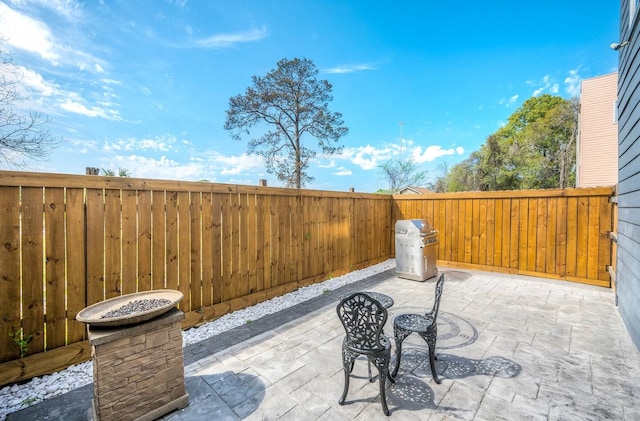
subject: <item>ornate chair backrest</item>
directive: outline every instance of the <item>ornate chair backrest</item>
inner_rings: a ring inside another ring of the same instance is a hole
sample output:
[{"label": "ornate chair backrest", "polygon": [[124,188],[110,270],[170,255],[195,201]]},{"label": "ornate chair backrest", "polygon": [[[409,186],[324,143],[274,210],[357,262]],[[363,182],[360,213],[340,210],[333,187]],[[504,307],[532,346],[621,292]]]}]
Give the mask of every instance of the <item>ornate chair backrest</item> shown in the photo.
[{"label": "ornate chair backrest", "polygon": [[442,296],[444,280],[444,274],[441,274],[436,284],[435,293],[435,298],[432,310],[426,314],[432,316],[434,320],[437,319],[439,308],[441,296]]},{"label": "ornate chair backrest", "polygon": [[338,316],[344,327],[346,334],[346,340],[349,346],[364,350],[374,350],[384,349],[384,339],[381,339],[382,332],[388,316],[388,312],[379,302],[368,295],[360,292],[356,292],[341,300],[336,309]]}]

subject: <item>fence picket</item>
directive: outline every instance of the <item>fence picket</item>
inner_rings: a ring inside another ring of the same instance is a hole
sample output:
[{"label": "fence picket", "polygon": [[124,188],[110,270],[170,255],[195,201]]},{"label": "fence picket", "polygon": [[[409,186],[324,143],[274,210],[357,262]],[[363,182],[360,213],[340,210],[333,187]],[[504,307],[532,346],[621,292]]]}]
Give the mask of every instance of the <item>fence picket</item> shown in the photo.
[{"label": "fence picket", "polygon": [[4,361],[15,358],[17,351],[10,334],[21,328],[20,299],[20,211],[19,207],[20,199],[20,188],[11,186],[0,190],[0,232],[0,272],[0,358]]},{"label": "fence picket", "polygon": [[105,298],[107,299],[116,297],[122,295],[123,290],[122,285],[122,246],[121,242],[122,234],[122,227],[121,214],[122,210],[121,201],[121,191],[114,189],[106,189],[104,196],[104,207],[105,211],[104,220],[104,272]]},{"label": "fence picket", "polygon": [[139,291],[138,262],[137,263],[138,253],[138,235],[137,222],[138,224],[137,193],[134,189],[126,191],[122,191],[121,205],[122,207],[120,221],[121,219],[121,229],[122,271],[121,276],[122,294],[134,293]]},{"label": "fence picket", "polygon": [[202,242],[203,222],[201,202],[201,192],[195,192],[190,195],[190,236],[189,259],[190,264],[188,277],[185,281],[185,284],[189,285],[188,292],[190,295],[190,306],[189,310],[198,310],[202,309],[203,282],[202,267]]},{"label": "fence picket", "polygon": [[[86,247],[67,247],[67,276],[66,280],[67,304],[67,343],[71,344],[86,340],[86,325],[76,320],[76,316],[88,303],[87,294]],[[86,220],[84,196],[84,190],[77,188],[66,188],[66,244],[77,245],[84,245],[86,241]]]},{"label": "fence picket", "polygon": [[66,260],[64,234],[65,229],[64,218],[64,189],[46,189],[45,190],[44,214],[45,220],[45,285],[46,307],[46,347],[51,349],[66,345],[66,297],[65,264]]},{"label": "fence picket", "polygon": [[104,226],[105,222],[104,207],[104,193],[103,189],[87,189],[86,194],[86,243],[85,247],[86,251],[87,270],[87,306],[105,300],[104,271]]},{"label": "fence picket", "polygon": [[165,281],[166,277],[166,253],[165,249],[166,245],[166,193],[163,191],[151,191],[151,219],[152,217],[151,226],[151,264],[152,290],[162,289],[166,287]]},{"label": "fence picket", "polygon": [[152,290],[152,226],[151,195],[151,191],[137,191],[137,226],[135,230],[137,242],[137,266],[136,270],[137,278],[137,291],[147,291]]},{"label": "fence picket", "polygon": [[186,313],[192,310],[191,303],[191,294],[190,290],[191,286],[190,278],[191,274],[191,214],[192,211],[190,199],[190,192],[178,192],[178,228],[177,232],[178,240],[177,276],[177,287],[171,289],[177,289],[183,293],[183,298],[180,303],[179,308]]},{"label": "fence picket", "polygon": [[201,252],[202,268],[202,299],[202,307],[209,307],[214,303],[213,296],[213,281],[214,277],[213,273],[215,264],[214,259],[215,256],[213,251],[214,245],[214,226],[216,222],[214,218],[212,198],[212,193],[207,192],[203,192],[201,200],[202,212],[202,248]]},{"label": "fence picket", "polygon": [[[22,326],[24,335],[31,335],[31,342],[29,346],[30,354],[45,347],[45,331],[44,327],[45,313],[45,292],[42,286],[45,266],[41,263],[45,247],[43,209],[43,189],[36,187],[26,187],[21,190],[21,246],[23,251],[21,264],[23,284],[22,293]],[[53,316],[56,312],[54,308],[56,304],[54,300],[48,310],[52,312],[50,317],[52,330],[56,320]],[[53,301],[57,296],[51,288],[54,298],[46,297]],[[21,326],[17,322],[16,327]]]}]

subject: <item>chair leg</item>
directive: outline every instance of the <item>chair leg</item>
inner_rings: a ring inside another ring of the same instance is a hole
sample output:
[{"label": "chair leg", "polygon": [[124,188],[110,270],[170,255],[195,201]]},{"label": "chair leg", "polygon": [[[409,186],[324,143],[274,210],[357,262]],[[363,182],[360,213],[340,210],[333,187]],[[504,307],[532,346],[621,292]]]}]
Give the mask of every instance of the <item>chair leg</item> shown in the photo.
[{"label": "chair leg", "polygon": [[353,369],[356,357],[358,356],[349,351],[345,348],[343,348],[342,351],[343,366],[344,376],[344,387],[342,395],[339,401],[340,406],[344,403],[346,399],[349,387],[350,379],[350,374]]},{"label": "chair leg", "polygon": [[386,380],[388,376],[388,368],[389,360],[388,358],[383,361],[378,361],[376,364],[378,369],[379,375],[380,394],[381,402],[384,414],[388,416],[391,415],[386,401]]},{"label": "chair leg", "polygon": [[401,360],[402,348],[402,344],[404,340],[412,333],[412,331],[408,331],[402,328],[394,323],[394,336],[396,347],[396,361],[395,366],[390,376],[395,378],[398,372]]},{"label": "chair leg", "polygon": [[348,392],[350,377],[349,365],[345,363],[344,366],[344,370],[343,368],[345,378],[344,379],[344,387],[342,395],[339,400],[339,404],[342,405],[344,404]]},{"label": "chair leg", "polygon": [[391,373],[391,377],[395,378],[399,369],[401,358],[402,344],[403,338],[401,337],[396,337],[396,360],[394,368],[392,372]]},{"label": "chair leg", "polygon": [[435,347],[436,343],[435,336],[430,336],[427,340],[429,351],[429,359],[432,376],[434,380],[437,384],[441,384],[441,381],[438,376],[436,372],[435,365],[436,356],[435,355]]}]

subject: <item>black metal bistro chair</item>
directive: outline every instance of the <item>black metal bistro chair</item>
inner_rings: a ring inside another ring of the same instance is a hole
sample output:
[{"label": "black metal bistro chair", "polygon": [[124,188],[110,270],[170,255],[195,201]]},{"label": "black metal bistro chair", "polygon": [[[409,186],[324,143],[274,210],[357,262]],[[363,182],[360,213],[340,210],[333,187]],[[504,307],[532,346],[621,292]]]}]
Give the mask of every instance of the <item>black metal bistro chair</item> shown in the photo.
[{"label": "black metal bistro chair", "polygon": [[384,335],[383,328],[388,316],[387,310],[381,303],[365,293],[357,292],[342,299],[336,309],[346,333],[342,346],[342,356],[345,379],[344,388],[339,404],[344,404],[348,392],[350,377],[356,359],[361,355],[367,357],[369,363],[375,365],[379,373],[380,394],[384,415],[390,414],[386,401],[386,378],[394,382],[389,372],[389,364],[391,356],[391,343],[388,337]]},{"label": "black metal bistro chair", "polygon": [[436,383],[440,384],[441,382],[437,375],[435,368],[435,351],[437,335],[437,319],[440,301],[442,295],[444,280],[444,274],[441,274],[436,284],[434,305],[431,310],[425,314],[401,314],[395,317],[394,322],[394,334],[396,346],[396,362],[391,376],[396,377],[401,361],[402,341],[412,333],[416,332],[426,341],[429,351],[429,359],[432,375]]}]

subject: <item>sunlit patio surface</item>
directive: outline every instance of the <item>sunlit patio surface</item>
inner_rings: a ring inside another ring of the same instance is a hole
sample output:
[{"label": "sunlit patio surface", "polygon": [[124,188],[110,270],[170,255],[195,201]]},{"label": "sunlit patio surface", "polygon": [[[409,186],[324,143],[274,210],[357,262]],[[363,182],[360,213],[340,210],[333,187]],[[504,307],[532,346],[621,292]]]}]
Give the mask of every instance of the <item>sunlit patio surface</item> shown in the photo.
[{"label": "sunlit patio surface", "polygon": [[[443,383],[435,384],[430,373],[426,343],[415,333],[404,341],[402,361],[395,385],[388,382],[387,399],[391,414],[389,419],[413,420],[640,420],[640,355],[634,347],[615,306],[612,289],[530,277],[440,268],[446,279],[439,314],[436,368]],[[164,420],[361,420],[388,419],[382,411],[377,376],[369,383],[366,359],[357,359],[345,405],[338,404],[344,383],[340,346],[345,332],[334,310],[339,298],[357,290],[379,291],[390,296],[396,301],[390,309],[385,331],[392,336],[394,315],[408,312],[423,312],[433,304],[435,279],[419,282],[396,277],[393,269],[278,313],[185,348],[185,373],[190,406],[164,416]],[[40,419],[91,420],[92,387],[88,386],[9,415],[8,420]]]}]

